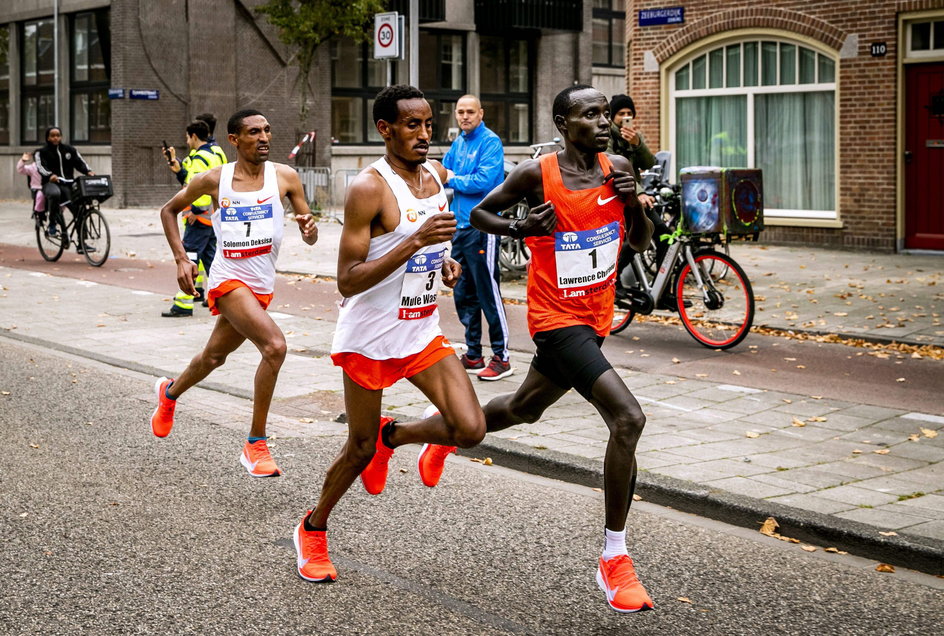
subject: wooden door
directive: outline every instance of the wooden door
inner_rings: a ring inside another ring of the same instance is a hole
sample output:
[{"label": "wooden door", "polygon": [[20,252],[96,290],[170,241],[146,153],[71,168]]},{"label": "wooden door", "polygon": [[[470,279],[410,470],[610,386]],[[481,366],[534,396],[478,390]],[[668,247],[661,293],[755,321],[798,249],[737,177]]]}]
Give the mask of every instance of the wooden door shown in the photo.
[{"label": "wooden door", "polygon": [[905,137],[905,248],[916,249],[944,250],[944,63],[907,65],[906,70]]}]

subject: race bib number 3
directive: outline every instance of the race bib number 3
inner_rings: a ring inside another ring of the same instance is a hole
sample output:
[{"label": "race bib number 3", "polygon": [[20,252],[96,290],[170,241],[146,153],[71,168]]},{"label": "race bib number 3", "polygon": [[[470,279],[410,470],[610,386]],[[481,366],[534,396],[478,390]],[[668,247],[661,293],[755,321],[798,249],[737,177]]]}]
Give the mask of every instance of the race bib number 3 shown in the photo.
[{"label": "race bib number 3", "polygon": [[605,290],[614,284],[616,266],[620,245],[620,227],[618,222],[614,222],[592,230],[560,232],[555,233],[555,254],[557,274],[557,285],[562,299],[593,295]]},{"label": "race bib number 3", "polygon": [[224,258],[238,259],[252,257],[271,253],[273,245],[274,229],[274,224],[272,204],[235,207],[224,207],[220,209],[221,221],[222,249]]},{"label": "race bib number 3", "polygon": [[440,252],[414,254],[405,266],[405,274],[402,285],[398,318],[402,320],[413,320],[425,318],[433,314],[436,309],[437,294],[441,283],[441,269],[445,259],[446,251],[444,247]]}]

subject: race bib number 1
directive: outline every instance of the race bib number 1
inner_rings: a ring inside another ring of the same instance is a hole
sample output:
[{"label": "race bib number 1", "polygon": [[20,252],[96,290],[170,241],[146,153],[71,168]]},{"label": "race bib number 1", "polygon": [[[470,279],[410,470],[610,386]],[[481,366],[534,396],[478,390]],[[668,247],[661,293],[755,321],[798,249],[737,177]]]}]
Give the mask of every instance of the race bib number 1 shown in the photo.
[{"label": "race bib number 1", "polygon": [[557,285],[560,291],[560,297],[564,299],[592,295],[603,291],[614,284],[616,266],[620,245],[620,227],[618,222],[614,222],[592,230],[560,232],[555,233],[555,254],[557,273]]},{"label": "race bib number 1", "polygon": [[433,314],[436,309],[437,294],[441,283],[441,269],[445,260],[446,248],[438,252],[414,254],[405,265],[405,274],[402,285],[398,318],[402,320],[412,320],[425,318]]},{"label": "race bib number 1", "polygon": [[252,257],[271,253],[273,244],[274,228],[273,210],[270,204],[236,207],[224,207],[220,209],[221,221],[222,249],[224,258],[238,259]]}]

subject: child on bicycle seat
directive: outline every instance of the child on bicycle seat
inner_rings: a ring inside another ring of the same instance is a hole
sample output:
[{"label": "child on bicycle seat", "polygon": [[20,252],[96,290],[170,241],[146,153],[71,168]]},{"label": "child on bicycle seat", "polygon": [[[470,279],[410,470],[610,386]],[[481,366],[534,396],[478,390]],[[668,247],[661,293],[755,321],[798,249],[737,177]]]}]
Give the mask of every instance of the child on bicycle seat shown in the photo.
[{"label": "child on bicycle seat", "polygon": [[28,184],[33,200],[33,211],[39,213],[45,213],[45,199],[42,190],[42,179],[38,168],[32,160],[32,156],[29,152],[24,152],[18,161],[16,167],[17,172],[28,177]]}]

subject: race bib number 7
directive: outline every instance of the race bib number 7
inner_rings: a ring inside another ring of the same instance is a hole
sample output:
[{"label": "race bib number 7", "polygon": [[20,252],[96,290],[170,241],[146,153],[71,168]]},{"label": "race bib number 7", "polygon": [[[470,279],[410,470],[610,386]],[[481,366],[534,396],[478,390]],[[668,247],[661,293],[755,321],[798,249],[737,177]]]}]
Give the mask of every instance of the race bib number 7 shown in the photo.
[{"label": "race bib number 7", "polygon": [[555,255],[557,274],[557,285],[562,299],[593,295],[605,290],[614,284],[616,265],[620,247],[620,226],[618,222],[614,222],[593,230],[559,232],[555,233]]},{"label": "race bib number 7", "polygon": [[270,204],[236,207],[224,207],[220,209],[222,248],[224,258],[238,259],[252,257],[271,253],[275,228],[272,208]]},{"label": "race bib number 7", "polygon": [[438,290],[441,284],[441,270],[445,260],[446,249],[444,248],[438,252],[424,253],[415,253],[405,265],[405,273],[401,289],[401,297],[398,318],[402,320],[413,320],[425,318],[433,314],[437,307],[436,303]]}]

